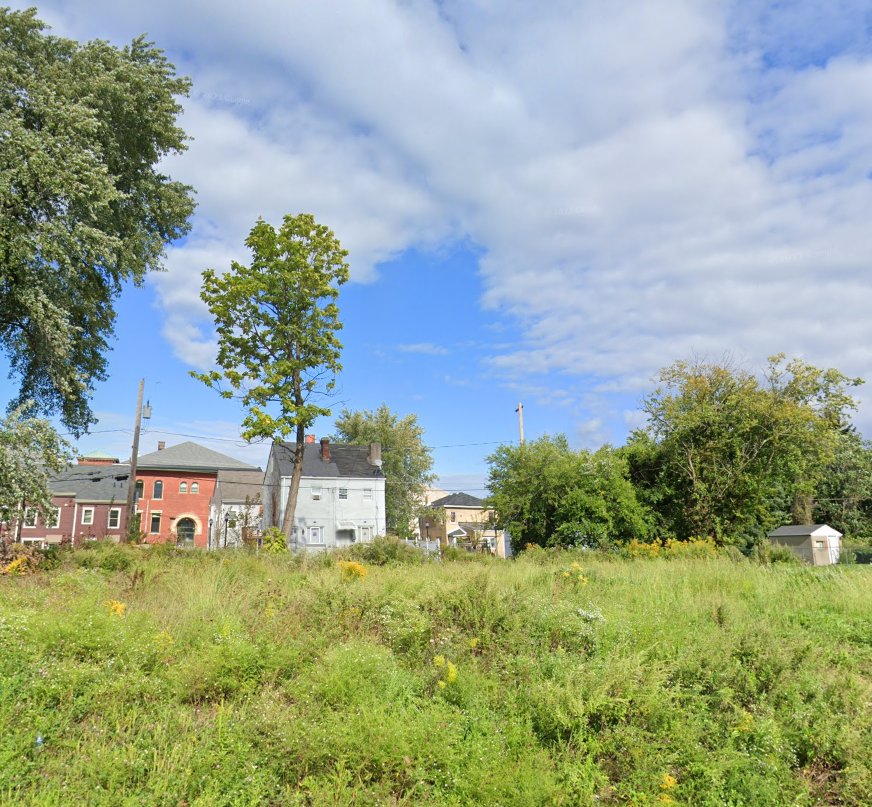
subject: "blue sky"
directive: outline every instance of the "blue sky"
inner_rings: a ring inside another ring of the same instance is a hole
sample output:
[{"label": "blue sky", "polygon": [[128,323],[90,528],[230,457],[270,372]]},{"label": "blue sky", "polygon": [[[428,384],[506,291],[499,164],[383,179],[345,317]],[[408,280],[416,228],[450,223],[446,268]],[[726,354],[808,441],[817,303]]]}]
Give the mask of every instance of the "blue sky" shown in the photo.
[{"label": "blue sky", "polygon": [[[178,0],[144,4],[51,0],[38,9],[59,35],[124,43],[145,31],[195,83],[181,123],[194,139],[187,154],[167,161],[167,172],[197,187],[199,205],[190,237],[168,251],[166,272],[122,296],[109,378],[93,399],[100,422],[80,446],[127,454],[138,378],[145,376],[154,414],[142,450],[194,436],[218,450],[261,464],[267,451],[238,441],[239,410],[186,375],[211,365],[215,341],[199,294],[200,271],[247,259],[243,239],[259,215],[277,224],[284,213],[310,212],[333,229],[350,253],[353,281],[341,289],[345,369],[336,408],[372,408],[385,401],[398,414],[418,413],[446,487],[481,492],[486,454],[500,441],[517,440],[516,403],[524,401],[526,436],[565,431],[577,447],[619,442],[642,421],[636,404],[658,369],[678,358],[734,352],[755,369],[776,351],[872,378],[870,337],[872,212],[872,10],[867,2],[693,2],[689,0],[623,0],[612,3],[574,2],[327,0],[317,3],[262,2],[254,5]],[[870,408],[862,406],[857,424],[872,434]],[[333,429],[328,419],[313,429],[320,437]]]}]

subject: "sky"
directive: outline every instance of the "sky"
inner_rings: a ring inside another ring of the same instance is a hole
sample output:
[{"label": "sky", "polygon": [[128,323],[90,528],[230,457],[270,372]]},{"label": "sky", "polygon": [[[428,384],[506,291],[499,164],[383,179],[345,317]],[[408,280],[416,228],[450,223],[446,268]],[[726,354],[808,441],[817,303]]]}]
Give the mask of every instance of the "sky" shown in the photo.
[{"label": "sky", "polygon": [[[211,320],[199,296],[202,270],[249,259],[243,241],[259,216],[278,226],[283,215],[308,212],[332,228],[350,254],[351,280],[340,293],[344,368],[334,409],[372,409],[384,402],[399,414],[417,413],[444,487],[483,495],[489,452],[518,438],[517,404],[522,401],[526,439],[564,431],[577,448],[620,443],[645,420],[638,407],[658,370],[678,359],[735,355],[755,372],[776,352],[872,379],[872,275],[868,268],[872,235],[872,8],[867,0],[744,2],[649,0],[518,2],[511,0],[334,0],[278,2],[49,0],[37,8],[56,35],[123,44],[145,32],[194,83],[180,123],[192,138],[188,152],[166,160],[165,171],[196,188],[198,205],[189,237],[167,249],[166,272],[150,276],[144,289],[124,289],[107,380],[92,399],[99,422],[78,447],[129,456],[139,378],[154,411],[141,440],[141,453],[189,438],[263,467],[269,448],[239,441],[240,409],[187,375],[213,366],[215,343]],[[872,408],[862,403],[856,424],[872,435]],[[332,418],[312,428],[318,437],[332,434]],[[13,383],[2,381],[0,397],[12,398]]]}]

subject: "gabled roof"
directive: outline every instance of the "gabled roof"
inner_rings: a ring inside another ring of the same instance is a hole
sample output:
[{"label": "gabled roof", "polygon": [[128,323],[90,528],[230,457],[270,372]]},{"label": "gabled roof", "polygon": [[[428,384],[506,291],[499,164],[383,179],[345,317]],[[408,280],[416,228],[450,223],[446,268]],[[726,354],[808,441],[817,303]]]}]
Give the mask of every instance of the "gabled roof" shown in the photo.
[{"label": "gabled roof", "polygon": [[483,508],[484,504],[483,500],[466,493],[454,493],[436,500],[428,506],[435,508],[462,507],[465,508]]},{"label": "gabled roof", "polygon": [[218,483],[220,487],[221,501],[225,503],[245,503],[247,497],[253,501],[258,497],[262,497],[262,490],[264,478],[263,472],[259,470],[218,470]]},{"label": "gabled roof", "polygon": [[126,505],[130,467],[126,464],[96,466],[80,465],[70,466],[57,474],[49,481],[49,488],[54,496],[67,495],[74,496],[81,503],[99,503],[114,502],[120,505]]},{"label": "gabled roof", "polygon": [[[369,463],[370,445],[353,445],[331,444],[329,448],[330,459],[326,462],[321,459],[321,444],[308,443],[304,445],[303,477],[320,478],[382,478],[383,474],[378,466]],[[290,477],[293,471],[294,443],[276,443],[272,449],[278,464],[280,477]]]},{"label": "gabled roof", "polygon": [[818,535],[823,536],[827,535],[831,536],[835,535],[842,537],[841,533],[825,524],[821,525],[816,524],[814,525],[790,525],[781,527],[774,530],[769,533],[769,537],[802,536],[811,536]]},{"label": "gabled roof", "polygon": [[214,472],[225,469],[244,470],[258,470],[253,466],[195,443],[189,441],[139,457],[137,464],[138,470],[184,470]]}]

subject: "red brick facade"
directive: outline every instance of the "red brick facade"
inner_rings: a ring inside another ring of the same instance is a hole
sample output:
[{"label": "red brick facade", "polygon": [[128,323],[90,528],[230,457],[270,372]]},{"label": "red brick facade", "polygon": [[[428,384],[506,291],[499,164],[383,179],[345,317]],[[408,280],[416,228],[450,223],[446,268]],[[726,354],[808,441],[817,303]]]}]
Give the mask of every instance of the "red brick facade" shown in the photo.
[{"label": "red brick facade", "polygon": [[[142,482],[142,494],[137,501],[137,510],[140,515],[140,529],[146,536],[145,540],[150,543],[174,542],[180,538],[178,527],[181,521],[194,524],[193,543],[196,547],[206,548],[208,544],[208,529],[210,502],[215,490],[217,472],[169,470],[142,470],[137,472],[137,483]],[[163,484],[160,498],[155,498],[155,485],[158,481]]]}]

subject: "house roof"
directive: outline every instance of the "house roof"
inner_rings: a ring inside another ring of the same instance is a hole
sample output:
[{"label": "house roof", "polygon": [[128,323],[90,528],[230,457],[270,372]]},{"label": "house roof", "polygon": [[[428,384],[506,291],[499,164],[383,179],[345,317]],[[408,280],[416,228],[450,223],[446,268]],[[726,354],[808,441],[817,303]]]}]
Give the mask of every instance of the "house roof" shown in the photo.
[{"label": "house roof", "polygon": [[[304,446],[303,477],[326,478],[384,478],[381,469],[369,462],[370,445],[355,445],[331,444],[329,448],[329,461],[322,461],[320,444],[307,442]],[[273,448],[281,477],[290,476],[293,471],[295,444],[289,443],[275,443]]]},{"label": "house roof", "polygon": [[218,483],[220,487],[221,501],[227,503],[245,503],[247,497],[253,500],[257,497],[262,496],[263,472],[259,470],[229,470],[223,469],[218,471]]},{"label": "house roof", "polygon": [[483,508],[484,504],[483,500],[466,493],[454,493],[436,500],[430,504],[430,507],[435,508],[457,507],[472,508]]},{"label": "house roof", "polygon": [[241,470],[258,470],[253,466],[202,446],[193,442],[189,441],[139,457],[137,463],[138,470],[191,470],[213,472],[226,469]]},{"label": "house roof", "polygon": [[72,465],[55,475],[49,482],[49,488],[54,496],[67,495],[74,496],[78,501],[88,503],[99,503],[114,502],[125,506],[127,497],[130,469],[128,464],[115,464],[98,466]]},{"label": "house roof", "polygon": [[814,525],[790,525],[781,527],[774,530],[769,533],[769,537],[796,536],[804,536],[825,535],[842,537],[841,533],[825,524],[821,525],[816,524]]},{"label": "house roof", "polygon": [[83,455],[82,456],[83,459],[96,459],[105,460],[109,459],[118,461],[116,457],[100,450],[96,450]]}]

